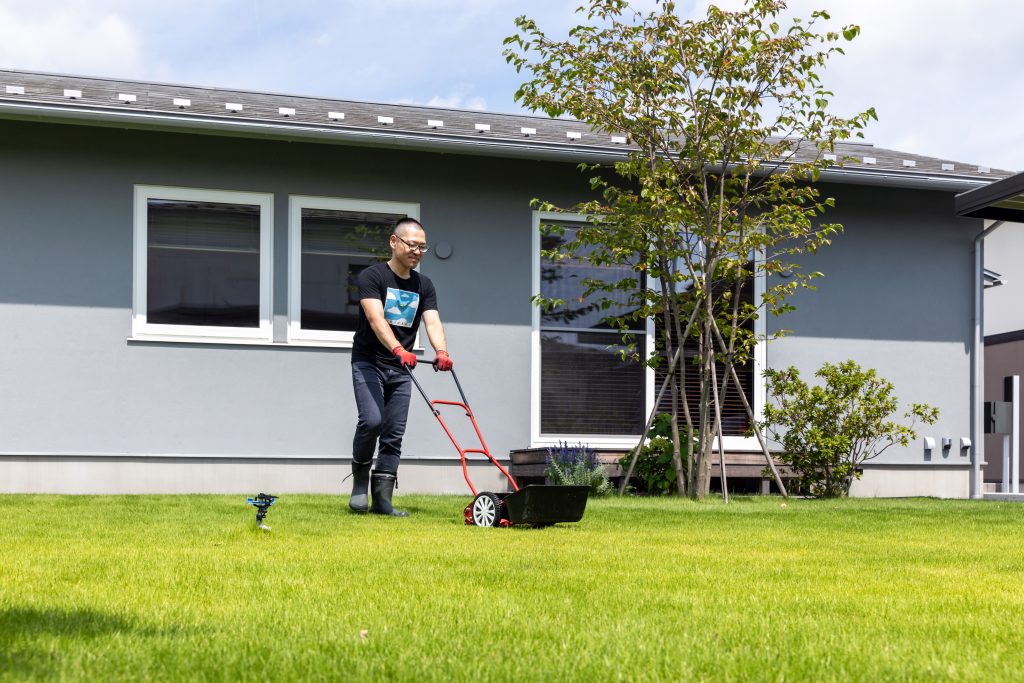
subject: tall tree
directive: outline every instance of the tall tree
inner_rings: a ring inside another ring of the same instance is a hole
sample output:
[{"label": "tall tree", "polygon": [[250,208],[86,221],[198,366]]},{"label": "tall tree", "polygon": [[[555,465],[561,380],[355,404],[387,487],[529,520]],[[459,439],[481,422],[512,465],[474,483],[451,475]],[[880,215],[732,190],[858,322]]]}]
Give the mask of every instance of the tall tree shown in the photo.
[{"label": "tall tree", "polygon": [[[623,333],[642,319],[660,318],[659,352],[648,359],[634,344],[629,350],[639,361],[668,367],[666,388],[671,391],[674,456],[679,492],[700,496],[708,494],[715,442],[722,455],[722,405],[729,392],[737,392],[780,488],[784,490],[735,369],[750,361],[757,340],[751,322],[765,312],[778,315],[791,308],[786,299],[820,274],[802,272],[794,258],[827,245],[842,226],[818,220],[832,200],[821,196],[814,183],[823,169],[835,163],[834,143],[856,136],[875,114],[872,109],[846,118],[830,112],[831,94],[820,78],[827,61],[860,32],[856,25],[833,31],[818,27],[830,18],[822,11],[783,22],[786,0],[748,0],[742,10],[731,12],[711,6],[702,18],[684,20],[671,0],[659,0],[655,11],[641,15],[624,0],[590,0],[577,10],[588,22],[571,29],[566,40],[555,40],[525,15],[516,19],[517,33],[505,39],[505,58],[529,78],[515,94],[526,107],[556,117],[571,116],[606,134],[627,137],[632,146],[628,158],[615,164],[613,172],[588,165],[597,199],[569,208],[538,201],[541,210],[584,213],[590,220],[543,255],[552,260],[586,257],[595,265],[630,266],[635,276],[612,282],[590,279],[585,292],[607,306],[627,295],[631,312],[614,317]],[[753,277],[778,275],[756,300],[742,294]],[[699,398],[695,415],[687,403],[685,373],[697,373]],[[698,437],[695,452],[684,459],[680,423]],[[686,341],[697,347],[693,364],[681,361],[679,350]],[[535,303],[550,308],[564,305],[563,301],[537,296]],[[637,288],[636,274],[645,274],[648,286]]]}]

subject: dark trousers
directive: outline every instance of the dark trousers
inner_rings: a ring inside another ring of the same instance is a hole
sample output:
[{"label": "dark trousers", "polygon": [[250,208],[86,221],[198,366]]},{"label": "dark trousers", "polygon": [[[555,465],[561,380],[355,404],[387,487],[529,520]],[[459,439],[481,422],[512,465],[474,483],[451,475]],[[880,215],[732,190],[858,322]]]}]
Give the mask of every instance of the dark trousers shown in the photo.
[{"label": "dark trousers", "polygon": [[358,418],[353,445],[353,461],[362,465],[373,460],[375,448],[379,445],[375,470],[397,474],[401,453],[401,447],[407,420],[411,393],[410,375],[404,370],[378,367],[374,362],[352,361],[353,386],[358,413]]}]

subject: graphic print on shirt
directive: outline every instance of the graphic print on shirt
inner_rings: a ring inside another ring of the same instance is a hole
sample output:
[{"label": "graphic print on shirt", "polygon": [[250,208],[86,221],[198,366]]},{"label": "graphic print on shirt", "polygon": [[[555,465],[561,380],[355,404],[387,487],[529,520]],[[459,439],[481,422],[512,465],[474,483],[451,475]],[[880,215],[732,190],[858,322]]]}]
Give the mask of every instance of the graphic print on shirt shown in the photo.
[{"label": "graphic print on shirt", "polygon": [[420,297],[419,293],[388,287],[384,307],[385,319],[391,326],[411,328],[419,305]]}]

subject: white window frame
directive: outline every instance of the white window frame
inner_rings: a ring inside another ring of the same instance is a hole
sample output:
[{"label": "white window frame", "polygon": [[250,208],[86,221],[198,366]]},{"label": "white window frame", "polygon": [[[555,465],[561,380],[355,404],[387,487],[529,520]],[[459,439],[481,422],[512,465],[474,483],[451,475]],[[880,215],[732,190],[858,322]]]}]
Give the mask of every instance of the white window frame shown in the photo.
[{"label": "white window frame", "polygon": [[[538,306],[532,305],[531,363],[531,448],[557,445],[560,441],[585,442],[589,447],[604,448],[634,447],[640,435],[570,434],[542,434],[540,430],[541,416],[541,357],[540,344],[541,312]],[[541,223],[547,221],[562,221],[580,223],[590,222],[590,218],[582,214],[547,212],[533,210],[532,215],[532,271],[531,291],[535,294],[540,292],[540,279]],[[645,368],[645,417],[650,414],[654,404],[654,392],[655,374],[653,368]],[[654,320],[648,319],[645,328],[645,338],[644,353],[649,355],[654,350]]]},{"label": "white window frame", "polygon": [[[269,193],[148,185],[134,185],[133,260],[133,294],[132,339],[208,343],[212,342],[273,343],[272,304],[273,280],[273,195]],[[259,326],[252,328],[245,327],[155,324],[147,322],[148,230],[148,203],[149,199],[156,199],[254,205],[260,208],[260,255]]]},{"label": "white window frame", "polygon": [[[302,228],[302,210],[306,208],[356,212],[402,214],[420,221],[420,207],[419,203],[300,195],[290,195],[289,200],[289,266],[287,340],[289,344],[351,348],[355,331],[308,330],[301,328],[301,312],[302,254],[301,250]],[[420,349],[418,329],[414,348]]]},{"label": "white window frame", "polygon": [[[585,442],[592,448],[634,448],[641,435],[542,434],[540,430],[541,412],[541,364],[540,341],[541,313],[539,307],[532,305],[531,356],[531,444],[533,448],[557,445],[560,441]],[[755,320],[755,333],[757,340],[753,355],[753,409],[758,420],[763,419],[763,410],[766,399],[766,392],[763,371],[766,365],[766,322],[763,315]],[[535,211],[532,212],[531,291],[536,294],[540,292],[540,259],[541,243],[540,224],[546,221],[586,222],[591,219],[582,214]],[[723,436],[723,446],[726,450],[741,451],[760,451],[760,446],[756,437]],[[649,416],[654,406],[656,384],[655,371],[648,367],[645,372],[645,418]],[[765,291],[766,281],[763,269],[755,267],[754,290],[754,302],[760,302]],[[649,355],[654,351],[654,321],[648,318],[646,328],[645,353]],[[759,252],[755,258],[763,262],[763,254]]]}]

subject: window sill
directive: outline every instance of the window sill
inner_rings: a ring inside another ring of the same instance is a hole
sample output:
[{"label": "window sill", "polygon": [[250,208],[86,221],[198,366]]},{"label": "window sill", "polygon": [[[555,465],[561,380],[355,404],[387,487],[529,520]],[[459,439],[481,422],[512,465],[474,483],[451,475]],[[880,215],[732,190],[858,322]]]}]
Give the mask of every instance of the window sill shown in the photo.
[{"label": "window sill", "polygon": [[251,346],[284,346],[297,345],[293,343],[275,342],[269,340],[245,338],[206,336],[164,335],[135,335],[125,338],[130,343],[158,343],[162,344],[169,343],[194,344],[240,345]]},{"label": "window sill", "polygon": [[[258,339],[207,336],[163,335],[134,335],[126,338],[127,342],[131,344],[144,344],[149,343],[160,344],[227,345],[244,346],[312,348],[352,349],[352,341],[303,340],[273,341]],[[425,352],[425,348],[418,346],[411,349],[415,353],[422,356]]]}]

